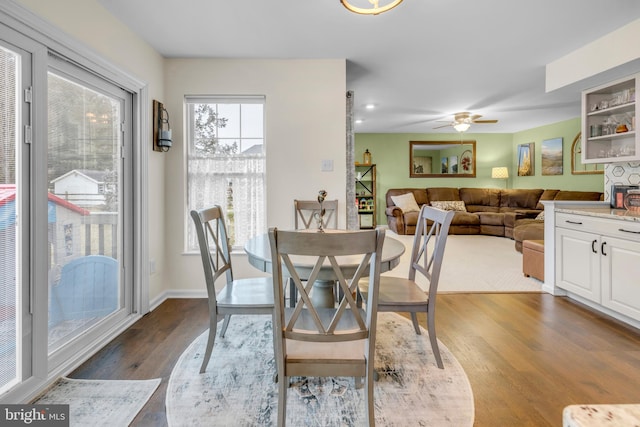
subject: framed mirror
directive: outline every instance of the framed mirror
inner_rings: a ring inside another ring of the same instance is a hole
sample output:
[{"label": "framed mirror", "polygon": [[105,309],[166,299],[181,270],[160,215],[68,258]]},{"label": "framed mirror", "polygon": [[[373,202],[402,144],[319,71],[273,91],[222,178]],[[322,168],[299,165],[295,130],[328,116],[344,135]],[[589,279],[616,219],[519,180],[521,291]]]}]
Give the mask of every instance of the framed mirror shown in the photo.
[{"label": "framed mirror", "polygon": [[604,174],[604,164],[595,163],[591,164],[583,164],[581,161],[582,158],[581,153],[582,148],[581,139],[581,132],[579,132],[574,139],[571,149],[571,173],[576,175],[581,174]]},{"label": "framed mirror", "polygon": [[466,141],[410,141],[410,177],[415,178],[442,177],[451,177],[476,178],[476,140],[468,140]]}]

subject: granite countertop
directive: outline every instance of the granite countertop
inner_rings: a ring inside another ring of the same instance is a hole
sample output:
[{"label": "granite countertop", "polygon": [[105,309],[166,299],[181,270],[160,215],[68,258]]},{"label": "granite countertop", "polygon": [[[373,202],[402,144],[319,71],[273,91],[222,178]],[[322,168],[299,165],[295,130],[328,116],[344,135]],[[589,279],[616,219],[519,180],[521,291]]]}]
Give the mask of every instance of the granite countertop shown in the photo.
[{"label": "granite countertop", "polygon": [[559,207],[555,210],[558,212],[606,218],[612,218],[636,222],[640,223],[640,212],[636,212],[623,209],[612,209],[611,207],[601,207]]},{"label": "granite countertop", "polygon": [[571,405],[564,408],[563,413],[563,427],[600,427],[607,426],[618,427],[627,426],[631,427],[640,425],[640,404],[587,404],[583,405]]}]

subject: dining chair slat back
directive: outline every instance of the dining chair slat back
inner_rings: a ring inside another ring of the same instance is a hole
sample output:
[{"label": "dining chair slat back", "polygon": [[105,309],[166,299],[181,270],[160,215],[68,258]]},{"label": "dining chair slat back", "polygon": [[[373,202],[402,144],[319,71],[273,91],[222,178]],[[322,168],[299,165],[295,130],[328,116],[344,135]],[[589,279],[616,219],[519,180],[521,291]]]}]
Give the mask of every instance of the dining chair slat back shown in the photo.
[{"label": "dining chair slat back", "polygon": [[[321,209],[325,209],[325,216],[323,219],[323,229],[326,225],[328,228],[337,229],[338,225],[338,200],[325,200],[321,206],[319,201],[315,200],[300,200],[294,199],[294,209],[295,221],[294,226],[296,230],[313,228],[311,227],[317,225],[316,214],[320,213]],[[291,307],[295,306],[295,302],[297,299],[297,292],[293,281],[289,280],[289,298]]]},{"label": "dining chair slat back", "polygon": [[[407,278],[386,276],[381,276],[379,289],[378,312],[410,312],[416,335],[421,333],[416,313],[425,312],[427,317],[427,329],[432,349],[437,365],[440,369],[444,368],[437,341],[435,325],[435,316],[436,298],[441,269],[449,228],[455,211],[445,211],[424,204],[419,214],[418,222],[414,236],[409,270]],[[416,281],[417,273],[425,278],[428,288],[426,294]],[[364,299],[368,292],[368,285],[365,281],[361,281],[359,287]]]},{"label": "dining chair slat back", "polygon": [[[309,229],[317,224],[316,215],[320,213],[321,207],[320,203],[316,200],[296,200],[294,202],[294,208],[295,220],[294,225],[296,230],[301,229]],[[323,219],[323,228],[327,228],[338,229],[338,200],[325,200],[322,204],[322,209],[326,210]]]},{"label": "dining chair slat back", "polygon": [[[224,337],[232,314],[238,314],[273,315],[274,302],[271,277],[263,277],[234,279],[231,258],[231,251],[222,208],[218,205],[199,210],[190,211],[195,227],[203,266],[209,306],[209,331],[206,349],[200,372],[204,373],[212,353],[217,330],[218,316],[224,316],[224,321],[219,336]],[[224,285],[220,291],[216,293],[215,283],[224,275]]]},{"label": "dining chair slat back", "polygon": [[[285,426],[287,390],[290,376],[332,377],[337,376],[353,376],[358,387],[363,377],[367,393],[366,412],[368,425],[374,425],[373,382],[377,297],[378,283],[380,279],[380,263],[385,233],[383,229],[360,231],[286,231],[273,228],[269,230],[272,264],[273,289],[275,302],[274,335],[278,373],[278,426]],[[312,292],[316,280],[327,275],[327,268],[334,275],[343,295],[336,307],[320,307],[315,303]],[[300,296],[294,307],[286,307],[283,284],[287,276],[293,280]],[[366,280],[370,289],[364,310],[356,299],[357,287],[360,280]],[[306,281],[301,280],[296,268],[303,259],[305,265],[313,266],[311,273]]]}]

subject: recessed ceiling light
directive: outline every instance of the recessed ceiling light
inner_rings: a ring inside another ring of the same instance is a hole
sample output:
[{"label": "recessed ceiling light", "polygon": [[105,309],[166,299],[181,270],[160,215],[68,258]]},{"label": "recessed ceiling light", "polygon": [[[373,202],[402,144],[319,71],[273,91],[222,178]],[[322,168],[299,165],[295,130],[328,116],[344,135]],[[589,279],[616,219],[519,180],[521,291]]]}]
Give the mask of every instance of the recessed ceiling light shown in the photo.
[{"label": "recessed ceiling light", "polygon": [[363,122],[363,120],[361,119],[356,119],[355,122],[357,124],[359,124]]},{"label": "recessed ceiling light", "polygon": [[375,105],[373,104],[369,104],[365,105],[365,108],[368,109],[374,109],[375,107]]}]

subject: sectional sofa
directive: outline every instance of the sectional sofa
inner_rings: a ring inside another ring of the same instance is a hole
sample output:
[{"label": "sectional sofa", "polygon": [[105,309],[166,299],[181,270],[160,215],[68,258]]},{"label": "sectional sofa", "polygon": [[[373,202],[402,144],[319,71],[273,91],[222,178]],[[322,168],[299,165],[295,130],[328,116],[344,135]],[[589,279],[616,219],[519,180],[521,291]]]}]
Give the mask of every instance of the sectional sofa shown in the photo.
[{"label": "sectional sofa", "polygon": [[[386,215],[389,228],[397,234],[409,235],[414,234],[420,207],[424,204],[435,205],[442,208],[456,211],[449,230],[449,234],[479,234],[500,236],[514,239],[514,230],[519,226],[529,224],[529,232],[525,239],[543,240],[544,219],[536,219],[544,210],[544,205],[540,202],[550,200],[582,200],[597,201],[603,199],[603,193],[586,191],[570,191],[550,189],[509,189],[475,188],[435,187],[433,188],[407,188],[389,189],[386,194]],[[516,249],[520,250],[522,240],[516,239]],[[411,204],[411,193],[416,204]]]}]

